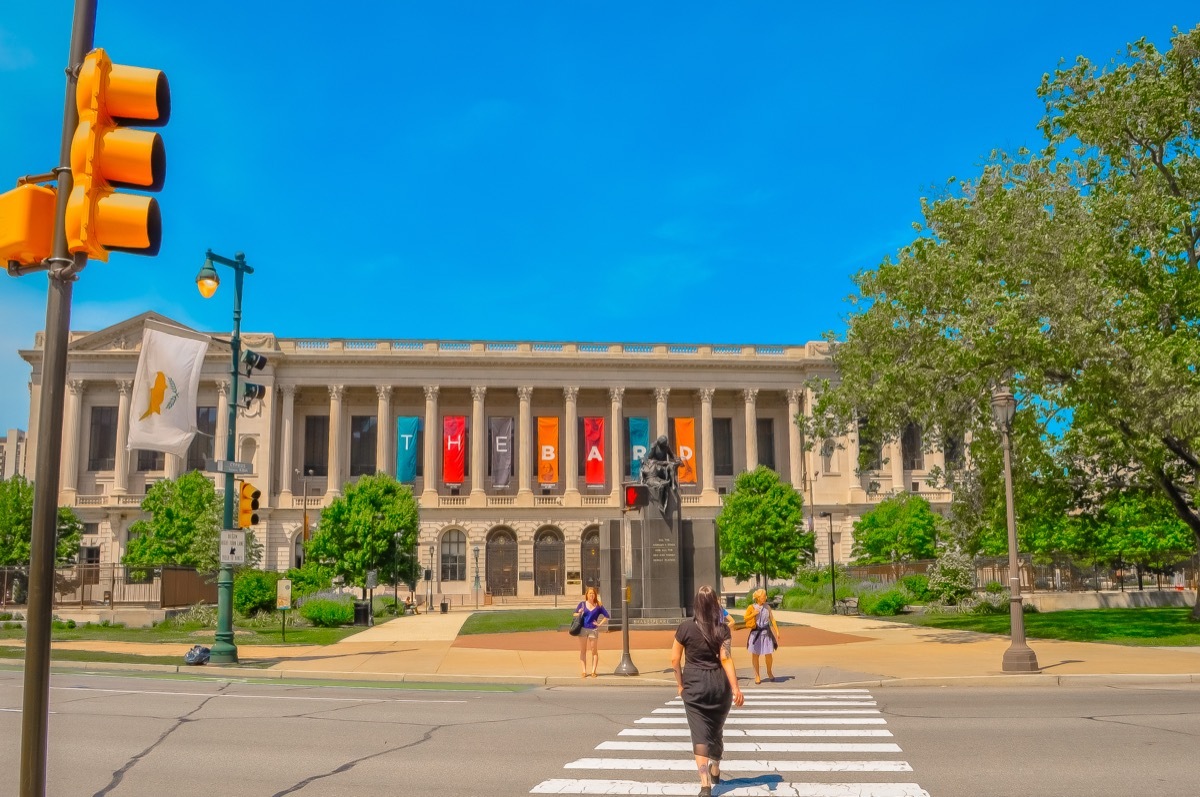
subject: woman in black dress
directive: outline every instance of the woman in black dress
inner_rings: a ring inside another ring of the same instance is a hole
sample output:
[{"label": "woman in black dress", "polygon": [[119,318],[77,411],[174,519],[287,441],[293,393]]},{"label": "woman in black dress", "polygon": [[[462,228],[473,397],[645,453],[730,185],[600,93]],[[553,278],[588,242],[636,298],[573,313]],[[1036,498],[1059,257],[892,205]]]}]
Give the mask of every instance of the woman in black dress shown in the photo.
[{"label": "woman in black dress", "polygon": [[[701,783],[700,797],[710,797],[712,785],[720,782],[720,761],[723,751],[723,727],[732,705],[743,706],[744,698],[739,686],[731,653],[731,636],[728,626],[724,623],[716,595],[710,586],[702,586],[696,594],[693,617],[685,620],[678,627],[672,649],[672,666],[685,708],[695,760]],[[686,654],[686,666],[681,668],[681,660]]]}]

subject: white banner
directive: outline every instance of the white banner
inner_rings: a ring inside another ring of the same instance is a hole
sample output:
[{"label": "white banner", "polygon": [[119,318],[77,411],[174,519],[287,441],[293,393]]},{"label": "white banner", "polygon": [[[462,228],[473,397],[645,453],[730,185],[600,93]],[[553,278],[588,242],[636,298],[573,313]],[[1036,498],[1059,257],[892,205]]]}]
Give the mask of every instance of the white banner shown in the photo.
[{"label": "white banner", "polygon": [[141,350],[132,393],[127,448],[132,449],[151,450],[185,456],[196,431],[196,398],[200,374],[210,337],[185,329],[146,319]]}]

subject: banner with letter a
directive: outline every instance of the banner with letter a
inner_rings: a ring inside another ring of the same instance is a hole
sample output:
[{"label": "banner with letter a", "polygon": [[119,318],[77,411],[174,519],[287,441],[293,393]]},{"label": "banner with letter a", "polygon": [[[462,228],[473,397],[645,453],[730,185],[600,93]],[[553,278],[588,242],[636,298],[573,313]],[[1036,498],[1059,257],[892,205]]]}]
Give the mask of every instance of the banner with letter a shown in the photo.
[{"label": "banner with letter a", "polygon": [[[197,429],[196,397],[201,370],[210,338],[199,333],[147,319],[144,323],[143,339],[131,395],[127,448],[150,450],[185,456]],[[219,441],[216,450],[223,451],[224,441]]]},{"label": "banner with letter a", "polygon": [[402,483],[410,483],[415,482],[418,457],[418,444],[419,418],[402,416],[397,418],[397,460],[396,479]]},{"label": "banner with letter a", "polygon": [[649,443],[649,419],[645,417],[628,417],[630,457],[630,476],[635,480],[639,480],[642,460],[648,451]]},{"label": "banner with letter a", "polygon": [[557,485],[559,478],[559,462],[558,458],[559,436],[559,417],[537,417],[538,437],[538,483],[545,486]]},{"label": "banner with letter a", "polygon": [[490,454],[492,482],[494,487],[507,487],[510,482],[512,471],[512,448],[514,419],[510,417],[489,417],[490,445],[491,449]]},{"label": "banner with letter a", "polygon": [[465,465],[465,448],[466,416],[444,416],[443,423],[443,483],[448,484],[460,484],[464,481]]},{"label": "banner with letter a", "polygon": [[695,437],[694,418],[690,417],[674,417],[675,447],[676,456],[682,460],[682,464],[677,472],[679,484],[693,484],[697,483],[695,452]]},{"label": "banner with letter a", "polygon": [[584,425],[585,461],[585,480],[587,485],[603,485],[605,481],[604,428],[604,417],[585,417],[583,421]]}]

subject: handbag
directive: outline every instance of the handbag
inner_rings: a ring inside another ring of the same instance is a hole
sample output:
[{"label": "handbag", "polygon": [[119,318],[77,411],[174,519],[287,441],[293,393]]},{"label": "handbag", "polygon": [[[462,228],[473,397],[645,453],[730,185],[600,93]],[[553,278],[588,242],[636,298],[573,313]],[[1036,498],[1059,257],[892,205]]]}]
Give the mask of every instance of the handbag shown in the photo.
[{"label": "handbag", "polygon": [[574,615],[568,633],[572,636],[577,636],[581,633],[583,626],[583,613],[581,613]]}]

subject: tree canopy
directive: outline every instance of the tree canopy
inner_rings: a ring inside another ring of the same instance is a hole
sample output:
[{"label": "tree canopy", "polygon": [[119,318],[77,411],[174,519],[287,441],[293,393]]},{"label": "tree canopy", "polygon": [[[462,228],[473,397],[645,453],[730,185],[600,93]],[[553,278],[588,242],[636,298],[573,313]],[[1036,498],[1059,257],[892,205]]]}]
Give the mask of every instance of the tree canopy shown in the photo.
[{"label": "tree canopy", "polygon": [[417,504],[409,487],[401,484],[388,474],[376,474],[363,477],[350,486],[322,512],[317,530],[305,549],[307,556],[329,568],[349,585],[365,586],[367,570],[378,570],[381,584],[391,579],[412,581],[417,563],[414,558],[419,516]]},{"label": "tree canopy", "polygon": [[[10,479],[0,482],[0,566],[23,566],[29,564],[32,538],[34,486],[20,475],[15,475]],[[58,507],[56,525],[55,562],[61,566],[73,562],[78,554],[83,525],[73,511],[67,507]]]},{"label": "tree canopy", "polygon": [[741,473],[735,480],[733,489],[725,498],[723,507],[716,520],[721,548],[721,573],[742,581],[757,575],[764,584],[767,578],[794,577],[802,560],[811,558],[813,553],[813,535],[802,528],[803,510],[803,496],[791,485],[781,481],[777,472],[760,465],[756,470]]},{"label": "tree canopy", "polygon": [[218,546],[223,504],[211,480],[199,471],[193,471],[173,480],[160,480],[148,490],[140,508],[151,517],[133,522],[129,528],[129,540],[122,562],[128,565],[177,565],[195,568],[205,573],[219,569]]},{"label": "tree canopy", "polygon": [[928,501],[917,495],[905,492],[885,499],[854,524],[854,540],[853,549],[854,563],[859,565],[884,564],[935,558],[938,527],[942,520],[932,510]]}]

